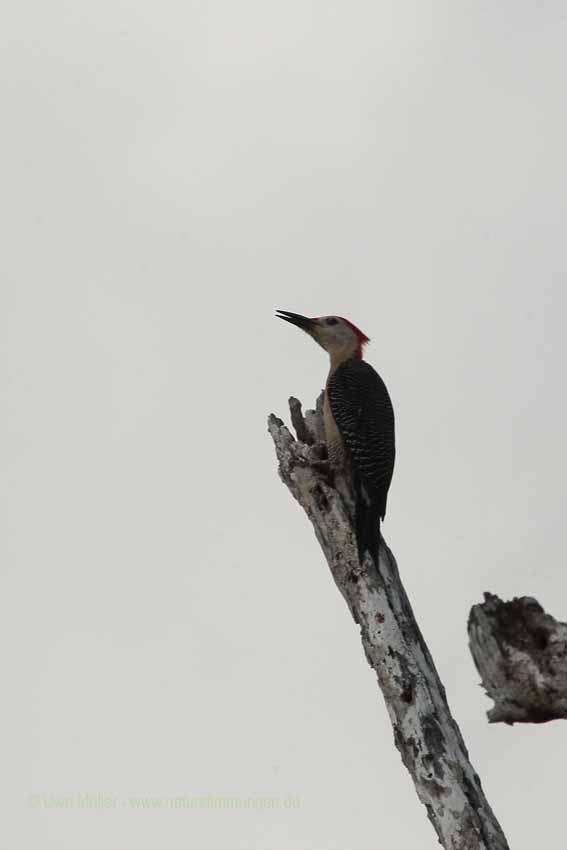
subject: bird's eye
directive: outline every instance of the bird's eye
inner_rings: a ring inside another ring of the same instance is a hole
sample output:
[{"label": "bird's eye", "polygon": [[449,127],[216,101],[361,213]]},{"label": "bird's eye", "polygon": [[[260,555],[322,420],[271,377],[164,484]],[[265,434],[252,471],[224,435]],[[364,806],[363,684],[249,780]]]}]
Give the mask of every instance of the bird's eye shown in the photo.
[{"label": "bird's eye", "polygon": [[330,326],[331,325],[336,325],[338,324],[338,320],[335,318],[329,318],[327,319],[326,320],[326,325]]}]

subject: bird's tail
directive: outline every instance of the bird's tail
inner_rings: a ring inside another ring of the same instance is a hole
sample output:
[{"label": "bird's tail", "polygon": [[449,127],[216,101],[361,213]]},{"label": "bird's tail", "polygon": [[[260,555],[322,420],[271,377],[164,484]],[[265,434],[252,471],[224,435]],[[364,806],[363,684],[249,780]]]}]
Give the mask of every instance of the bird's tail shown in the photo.
[{"label": "bird's tail", "polygon": [[367,550],[375,565],[378,566],[378,556],[381,537],[379,511],[377,507],[368,496],[361,482],[355,480],[355,494],[356,498],[355,509],[355,527],[359,559],[361,564]]}]

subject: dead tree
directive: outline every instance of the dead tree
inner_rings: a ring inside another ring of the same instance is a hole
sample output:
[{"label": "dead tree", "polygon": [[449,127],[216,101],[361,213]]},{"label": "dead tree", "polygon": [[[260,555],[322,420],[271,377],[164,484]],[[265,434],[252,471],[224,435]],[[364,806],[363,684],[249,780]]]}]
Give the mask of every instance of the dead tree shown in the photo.
[{"label": "dead tree", "polygon": [[567,718],[567,624],[557,621],[543,609],[535,599],[525,596],[505,603],[494,595],[486,593],[484,602],[471,608],[468,626],[470,648],[484,688],[496,705],[487,713],[490,723],[504,722],[510,725],[517,722],[536,723]]},{"label": "dead tree", "polygon": [[380,547],[378,568],[367,555],[363,563],[359,562],[353,527],[353,503],[350,482],[339,478],[332,482],[321,459],[323,432],[320,398],[316,409],[303,415],[299,401],[290,398],[291,417],[297,434],[297,440],[274,414],[269,417],[268,428],[275,445],[281,478],[310,519],[335,581],[361,631],[362,641],[367,660],[376,673],[393,727],[394,740],[441,844],[447,850],[507,850],[507,841],[484,795],[479,778],[472,766],[458,726],[451,714],[445,692],[402,585],[394,556],[382,540]]}]

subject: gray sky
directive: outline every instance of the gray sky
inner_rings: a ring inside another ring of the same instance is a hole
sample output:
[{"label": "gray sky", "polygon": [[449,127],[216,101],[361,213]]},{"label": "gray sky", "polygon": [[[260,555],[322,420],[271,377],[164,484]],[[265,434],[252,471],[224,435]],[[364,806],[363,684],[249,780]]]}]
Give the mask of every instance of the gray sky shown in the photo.
[{"label": "gray sky", "polygon": [[[96,3],[24,1],[4,11],[2,64],[3,310],[8,362],[5,555],[2,560],[3,824],[11,850],[152,850],[156,847],[251,850],[367,850],[439,846],[393,744],[388,718],[353,625],[303,515],[279,482],[264,419],[270,410],[284,414],[289,393],[311,404],[325,379],[325,355],[305,337],[272,317],[275,306],[313,315],[339,313],[355,321],[373,339],[367,355],[388,383],[397,412],[398,460],[384,528],[486,792],[514,850],[541,844],[542,822],[552,839],[564,835],[565,724],[492,729],[466,644],[465,617],[486,589],[504,596],[532,594],[555,616],[565,618],[565,483],[566,135],[567,21],[564,2],[312,2],[100,0]],[[136,809],[131,797],[195,798],[208,796],[282,800],[275,809]],[[78,801],[81,794],[106,794],[113,807],[88,809]]]}]

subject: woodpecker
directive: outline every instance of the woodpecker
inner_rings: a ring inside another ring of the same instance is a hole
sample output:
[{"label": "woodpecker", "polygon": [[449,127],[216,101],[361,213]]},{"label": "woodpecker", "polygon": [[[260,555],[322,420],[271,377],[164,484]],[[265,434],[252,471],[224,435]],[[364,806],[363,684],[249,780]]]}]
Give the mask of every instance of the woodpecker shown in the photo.
[{"label": "woodpecker", "polygon": [[276,316],[297,326],[313,338],[330,356],[330,370],[326,382],[323,407],[325,434],[329,461],[333,470],[350,472],[355,498],[355,523],[359,557],[361,562],[367,550],[377,566],[380,538],[380,521],[385,517],[387,496],[393,472],[395,457],[395,432],[393,407],[385,384],[373,367],[363,360],[363,349],[370,339],[347,319],[337,316],[310,318],[291,312],[278,310]]}]

